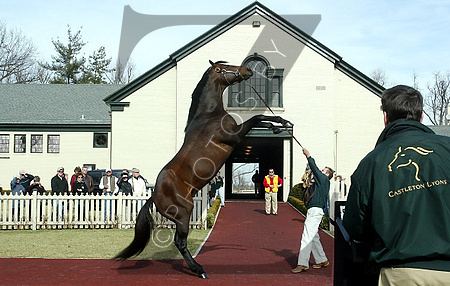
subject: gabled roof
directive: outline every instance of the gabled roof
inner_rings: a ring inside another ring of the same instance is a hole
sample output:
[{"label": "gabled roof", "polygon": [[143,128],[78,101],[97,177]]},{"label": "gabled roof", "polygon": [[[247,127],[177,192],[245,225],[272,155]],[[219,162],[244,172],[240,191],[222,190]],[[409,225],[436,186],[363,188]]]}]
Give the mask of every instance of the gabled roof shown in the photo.
[{"label": "gabled roof", "polygon": [[105,98],[104,101],[111,106],[111,110],[121,110],[129,103],[121,103],[120,101],[175,66],[177,62],[192,53],[196,50],[224,33],[239,23],[256,13],[267,20],[279,27],[303,43],[334,63],[335,67],[377,95],[380,95],[384,88],[346,62],[337,54],[288,21],[260,3],[256,1],[222,22],[170,55],[169,58],[150,70],[140,76],[122,88]]},{"label": "gabled roof", "polygon": [[122,85],[116,85],[76,84],[72,85],[64,84],[0,84],[0,130],[34,129],[79,127],[84,128],[101,127],[106,128],[111,126],[110,110],[103,100],[105,96],[118,90]]}]

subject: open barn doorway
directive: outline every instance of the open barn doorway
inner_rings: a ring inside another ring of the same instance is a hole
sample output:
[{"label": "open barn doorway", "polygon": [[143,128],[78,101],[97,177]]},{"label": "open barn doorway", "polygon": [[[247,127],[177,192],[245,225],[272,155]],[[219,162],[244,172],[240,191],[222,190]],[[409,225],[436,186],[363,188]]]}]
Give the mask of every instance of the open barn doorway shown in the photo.
[{"label": "open barn doorway", "polygon": [[[238,146],[235,149],[225,164],[225,195],[226,199],[255,199],[260,200],[264,199],[264,195],[263,180],[264,176],[268,174],[268,170],[273,168],[276,174],[283,178],[283,138],[271,137],[248,137]],[[257,169],[260,177],[253,183],[252,177]],[[284,190],[281,188],[278,194],[279,199],[282,199]],[[255,190],[255,183],[256,185],[256,193]]]}]

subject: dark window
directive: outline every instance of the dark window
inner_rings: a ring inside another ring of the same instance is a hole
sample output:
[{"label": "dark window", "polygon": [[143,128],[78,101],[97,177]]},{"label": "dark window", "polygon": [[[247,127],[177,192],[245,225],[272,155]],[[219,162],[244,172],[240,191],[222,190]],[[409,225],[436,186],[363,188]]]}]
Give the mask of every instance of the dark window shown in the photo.
[{"label": "dark window", "polygon": [[246,107],[250,108],[257,107],[265,107],[264,102],[271,107],[282,107],[282,89],[283,69],[278,69],[272,68],[267,60],[256,54],[245,60],[243,64],[253,70],[253,76],[247,80],[229,87],[228,92],[228,107]]},{"label": "dark window", "polygon": [[94,133],[93,143],[93,147],[96,148],[107,148],[108,146],[108,133]]},{"label": "dark window", "polygon": [[60,135],[48,135],[47,149],[47,153],[59,153],[60,151]]},{"label": "dark window", "polygon": [[10,135],[8,134],[0,134],[0,153],[9,153],[10,137]]},{"label": "dark window", "polygon": [[31,135],[31,148],[30,152],[33,153],[43,153],[43,135]]},{"label": "dark window", "polygon": [[14,152],[17,153],[25,153],[26,149],[26,135],[22,134],[16,134],[18,135],[14,135]]}]

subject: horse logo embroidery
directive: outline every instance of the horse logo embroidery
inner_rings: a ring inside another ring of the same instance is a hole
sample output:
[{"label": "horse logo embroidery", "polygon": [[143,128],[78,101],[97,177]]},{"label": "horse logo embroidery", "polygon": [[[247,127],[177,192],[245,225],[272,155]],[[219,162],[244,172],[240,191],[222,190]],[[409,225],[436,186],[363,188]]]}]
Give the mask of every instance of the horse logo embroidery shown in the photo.
[{"label": "horse logo embroidery", "polygon": [[420,169],[419,165],[411,158],[413,158],[412,154],[418,154],[424,156],[426,156],[433,152],[433,150],[428,150],[422,147],[407,147],[402,150],[402,147],[400,146],[393,159],[388,166],[388,171],[391,172],[393,171],[393,166],[395,162],[396,164],[395,170],[403,167],[412,166],[415,168],[415,178],[417,181],[421,181],[419,177],[419,173]]}]

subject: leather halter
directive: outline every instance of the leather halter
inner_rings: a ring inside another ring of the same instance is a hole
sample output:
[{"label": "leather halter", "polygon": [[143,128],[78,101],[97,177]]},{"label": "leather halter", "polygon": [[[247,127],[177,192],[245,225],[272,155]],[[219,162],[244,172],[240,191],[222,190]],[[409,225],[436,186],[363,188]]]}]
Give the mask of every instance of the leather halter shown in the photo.
[{"label": "leather halter", "polygon": [[228,79],[227,80],[226,74],[230,74],[234,75],[235,78],[241,77],[242,79],[242,76],[239,71],[240,70],[231,71],[224,68],[221,68],[218,67],[214,68],[214,71],[218,73],[222,74],[222,75],[227,83],[230,85],[232,85],[231,84]]}]

